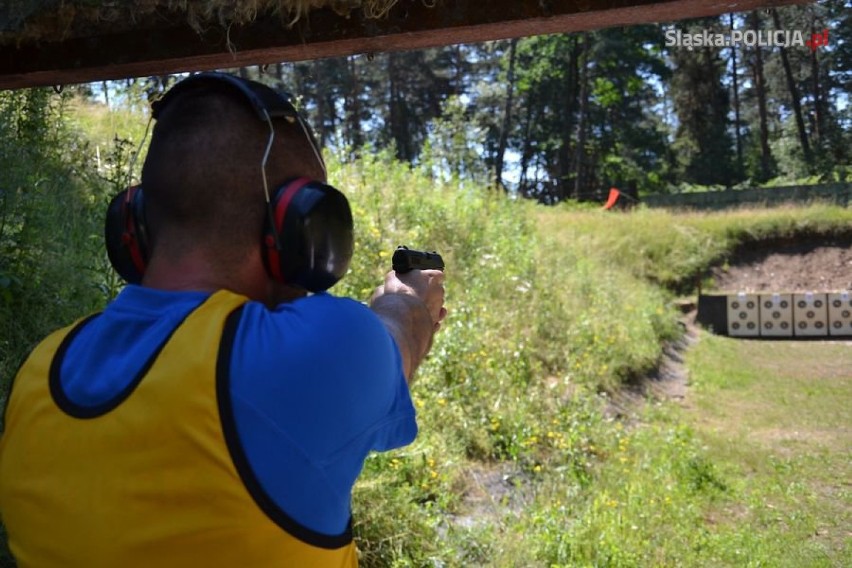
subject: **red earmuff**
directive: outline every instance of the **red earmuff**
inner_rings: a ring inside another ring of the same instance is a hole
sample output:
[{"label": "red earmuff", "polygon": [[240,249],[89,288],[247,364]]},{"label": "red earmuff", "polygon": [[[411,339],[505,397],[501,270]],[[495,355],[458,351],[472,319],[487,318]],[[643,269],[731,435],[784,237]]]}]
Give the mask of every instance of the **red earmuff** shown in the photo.
[{"label": "red earmuff", "polygon": [[289,180],[279,187],[270,204],[270,210],[263,237],[265,264],[271,276],[277,281],[315,292],[327,289],[343,277],[348,269],[354,249],[354,235],[351,211],[344,195],[332,186],[303,177]]},{"label": "red earmuff", "polygon": [[133,186],[119,193],[111,200],[107,212],[105,226],[105,237],[108,256],[112,265],[121,277],[129,283],[137,284],[141,282],[149,257],[149,245],[144,214],[143,192],[141,186]]}]

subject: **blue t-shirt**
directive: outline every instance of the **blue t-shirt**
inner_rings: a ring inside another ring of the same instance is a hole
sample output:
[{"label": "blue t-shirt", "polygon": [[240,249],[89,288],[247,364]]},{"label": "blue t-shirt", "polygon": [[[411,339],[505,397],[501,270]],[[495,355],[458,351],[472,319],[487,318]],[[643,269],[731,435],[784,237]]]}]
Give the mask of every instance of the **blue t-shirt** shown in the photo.
[{"label": "blue t-shirt", "polygon": [[[304,527],[330,536],[343,533],[350,518],[351,489],[370,450],[385,451],[411,443],[417,434],[415,413],[403,372],[399,350],[386,328],[369,308],[355,301],[321,293],[283,304],[272,310],[258,302],[246,303],[235,338],[231,362],[230,394],[237,431],[251,469],[265,491],[282,510]],[[126,388],[162,342],[210,294],[199,292],[175,292],[128,285],[103,313],[80,331],[72,342],[63,361],[60,376],[65,395],[75,404],[89,408],[107,402]]]}]

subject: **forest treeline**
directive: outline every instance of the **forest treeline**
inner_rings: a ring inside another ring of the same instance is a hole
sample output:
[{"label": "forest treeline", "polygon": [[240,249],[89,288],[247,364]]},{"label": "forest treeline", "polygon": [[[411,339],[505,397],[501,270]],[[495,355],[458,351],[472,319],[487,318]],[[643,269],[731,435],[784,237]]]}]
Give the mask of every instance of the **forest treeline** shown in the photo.
[{"label": "forest treeline", "polygon": [[[849,96],[852,80],[852,1],[830,1],[695,20],[525,38],[406,52],[380,53],[239,69],[241,75],[259,79],[291,92],[309,116],[324,146],[353,158],[366,149],[392,148],[398,159],[433,169],[436,175],[464,178],[491,184],[543,202],[597,197],[611,185],[640,192],[682,191],[696,185],[730,187],[764,184],[774,179],[845,180],[849,174],[852,122]],[[666,46],[667,38],[688,34],[732,34],[766,42],[775,29],[791,32],[778,38],[804,38],[804,45]],[[163,90],[175,77],[154,77],[142,80],[150,94]],[[817,45],[809,41],[815,33],[821,37]],[[93,97],[104,90],[90,87]]]}]

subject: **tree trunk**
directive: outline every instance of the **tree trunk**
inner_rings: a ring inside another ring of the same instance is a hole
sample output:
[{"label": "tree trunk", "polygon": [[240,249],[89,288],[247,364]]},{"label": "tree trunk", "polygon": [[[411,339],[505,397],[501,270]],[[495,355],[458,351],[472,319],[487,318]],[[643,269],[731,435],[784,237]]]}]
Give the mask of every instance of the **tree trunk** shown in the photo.
[{"label": "tree trunk", "polygon": [[[733,97],[735,117],[735,139],[737,158],[737,176],[741,175],[743,168],[743,155],[741,131],[739,94],[738,73],[737,57],[736,46],[731,45],[732,71],[732,79]],[[734,16],[730,14],[730,29],[733,33],[734,27]]]},{"label": "tree trunk", "polygon": [[507,146],[509,133],[511,125],[511,120],[514,90],[515,74],[516,51],[517,39],[512,39],[510,43],[509,64],[507,79],[507,92],[504,113],[496,159],[495,170],[495,187],[505,187],[502,181],[502,177],[504,162],[504,157]]},{"label": "tree trunk", "polygon": [[[761,154],[761,168],[762,182],[772,178],[772,161],[771,150],[769,145],[768,119],[766,93],[766,85],[763,70],[762,50],[760,46],[754,46],[753,76],[758,105],[759,125],[759,135]],[[752,29],[756,31],[760,29],[759,12],[753,11],[749,17]]]},{"label": "tree trunk", "polygon": [[392,52],[387,55],[388,61],[388,71],[387,75],[389,99],[389,125],[391,134],[396,146],[396,155],[397,159],[409,162],[413,161],[413,153],[407,133],[405,121],[406,120],[403,97],[400,87],[402,80],[400,55],[396,52]]},{"label": "tree trunk", "polygon": [[[787,49],[782,45],[778,45],[784,70],[787,85],[790,96],[800,141],[806,165],[809,171],[812,170],[812,154],[807,134],[804,123],[800,100],[794,77],[788,56]],[[780,30],[782,27],[777,11],[773,10],[772,15],[775,29]]]},{"label": "tree trunk", "polygon": [[585,64],[582,56],[586,34],[571,36],[571,47],[565,67],[566,71],[565,80],[561,87],[561,97],[558,97],[558,121],[560,125],[561,139],[555,159],[555,166],[552,174],[554,191],[554,201],[562,201],[574,194],[577,169],[575,137],[577,133],[575,127],[581,91],[580,66]]},{"label": "tree trunk", "polygon": [[346,137],[356,154],[364,144],[363,134],[361,129],[360,118],[361,114],[360,101],[360,97],[361,87],[358,72],[358,67],[355,56],[349,56],[347,60],[348,67],[351,80],[350,87],[345,99],[346,117],[346,124],[345,129],[348,131]]},{"label": "tree trunk", "polygon": [[531,127],[533,119],[533,110],[537,103],[534,97],[527,101],[527,109],[522,146],[520,170],[519,190],[524,197],[530,196],[527,185],[528,181],[527,172],[532,155],[531,146]]},{"label": "tree trunk", "polygon": [[455,48],[455,81],[451,91],[453,95],[458,95],[462,94],[464,90],[463,86],[465,83],[465,77],[463,65],[464,57],[461,44],[457,44]]},{"label": "tree trunk", "polygon": [[588,66],[588,34],[584,32],[581,36],[582,46],[579,58],[580,64],[580,73],[579,80],[580,86],[577,128],[577,139],[574,158],[575,172],[573,194],[578,199],[582,196],[584,187],[584,163],[587,128],[588,100],[588,85],[589,81]]}]

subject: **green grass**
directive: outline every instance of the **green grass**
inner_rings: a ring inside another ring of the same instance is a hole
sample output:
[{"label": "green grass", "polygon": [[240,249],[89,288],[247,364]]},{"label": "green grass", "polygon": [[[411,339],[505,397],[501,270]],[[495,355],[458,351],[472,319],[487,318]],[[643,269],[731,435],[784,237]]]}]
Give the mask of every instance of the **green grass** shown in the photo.
[{"label": "green grass", "polygon": [[[739,511],[738,498],[748,502],[730,462],[717,459],[700,433],[671,407],[654,407],[631,422],[610,418],[607,396],[657,364],[661,342],[679,335],[671,299],[688,274],[705,269],[743,243],[764,238],[843,234],[852,219],[849,210],[821,206],[739,211],[730,215],[678,214],[645,210],[615,215],[587,209],[545,209],[469,188],[447,188],[377,158],[333,172],[353,199],[362,226],[360,248],[366,249],[355,272],[371,276],[344,284],[364,296],[387,264],[386,252],[399,243],[438,249],[447,257],[449,320],[413,389],[422,433],[410,448],[369,459],[355,495],[356,528],[364,566],[624,566],[739,565],[777,537],[754,535],[749,525],[718,536],[713,520],[726,506]],[[767,553],[764,557],[771,566],[780,556]]]},{"label": "green grass", "polygon": [[852,434],[849,430],[852,401],[852,347],[849,343],[796,342],[751,342],[708,336],[690,352],[688,362],[692,369],[696,409],[684,417],[696,427],[714,460],[723,465],[731,484],[731,497],[718,506],[718,539],[737,547],[751,547],[748,558],[764,558],[763,565],[794,566],[847,566],[852,564],[850,537],[852,502],[849,485],[852,474]]},{"label": "green grass", "polygon": [[557,235],[563,245],[571,246],[587,256],[602,259],[625,268],[635,275],[669,289],[685,292],[692,290],[696,279],[711,265],[723,263],[738,247],[761,241],[812,236],[852,236],[852,209],[822,204],[807,206],[785,206],[773,208],[743,208],[723,213],[673,213],[666,210],[641,208],[628,213],[572,208],[565,206],[543,210],[538,216],[544,231]]},{"label": "green grass", "polygon": [[637,408],[630,427],[617,420],[601,436],[592,480],[586,488],[555,471],[542,477],[538,494],[514,533],[534,548],[531,557],[516,555],[498,565],[599,566],[848,566],[852,560],[849,528],[852,524],[852,496],[849,488],[852,435],[849,431],[849,411],[852,395],[852,345],[835,343],[751,342],[704,335],[688,354],[691,390],[684,408],[668,401]]}]

